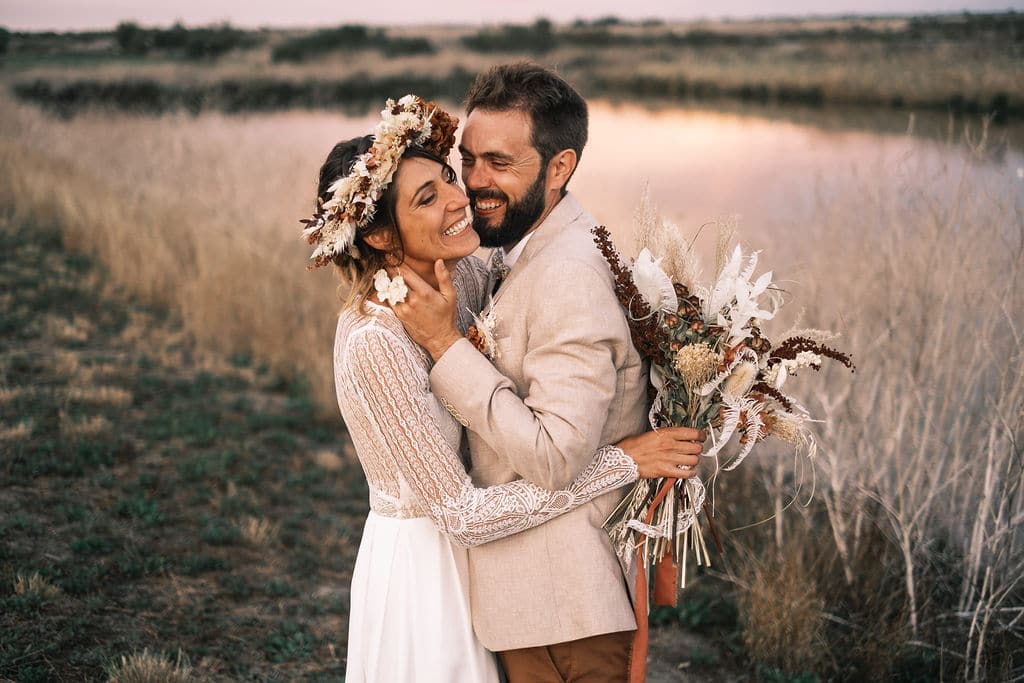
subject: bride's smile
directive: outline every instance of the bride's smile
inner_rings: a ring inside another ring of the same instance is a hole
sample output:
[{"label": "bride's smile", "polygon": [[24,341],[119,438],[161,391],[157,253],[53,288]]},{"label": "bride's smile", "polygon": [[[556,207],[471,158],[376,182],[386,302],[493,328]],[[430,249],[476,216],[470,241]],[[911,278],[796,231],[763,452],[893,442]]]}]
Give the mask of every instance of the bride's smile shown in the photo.
[{"label": "bride's smile", "polygon": [[468,214],[453,225],[444,230],[442,234],[448,237],[453,237],[463,234],[461,233],[471,225],[471,216]]},{"label": "bride's smile", "polygon": [[438,259],[444,259],[449,265],[475,251],[479,246],[479,236],[472,227],[472,214],[469,209],[469,200],[457,181],[457,175],[451,167],[427,158],[415,157],[404,160],[395,176],[397,193],[394,214],[400,239],[404,266],[412,269],[429,281],[434,281],[433,263]]}]

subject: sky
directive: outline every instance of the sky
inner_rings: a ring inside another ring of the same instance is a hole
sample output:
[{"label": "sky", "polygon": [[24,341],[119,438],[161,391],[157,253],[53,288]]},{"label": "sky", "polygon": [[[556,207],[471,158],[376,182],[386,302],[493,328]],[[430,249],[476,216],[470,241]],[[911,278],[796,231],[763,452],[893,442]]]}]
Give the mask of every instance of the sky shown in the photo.
[{"label": "sky", "polygon": [[242,27],[316,27],[352,23],[376,25],[522,23],[544,16],[556,22],[598,18],[611,15],[626,19],[707,19],[818,15],[947,13],[951,12],[1024,11],[1024,0],[834,0],[826,3],[809,0],[718,0],[710,10],[707,0],[581,0],[554,3],[549,0],[507,0],[503,2],[439,0],[390,0],[386,3],[362,0],[171,0],[0,0],[0,25],[15,30],[79,30],[112,27],[121,21],[133,21],[147,25],[168,25],[178,20],[189,26],[225,22]]}]

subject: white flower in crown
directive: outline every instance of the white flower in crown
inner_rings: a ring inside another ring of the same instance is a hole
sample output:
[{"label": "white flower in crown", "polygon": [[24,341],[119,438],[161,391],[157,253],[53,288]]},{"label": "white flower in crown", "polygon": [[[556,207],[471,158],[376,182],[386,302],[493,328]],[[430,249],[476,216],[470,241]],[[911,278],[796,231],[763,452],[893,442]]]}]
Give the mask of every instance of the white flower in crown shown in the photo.
[{"label": "white flower in crown", "polygon": [[419,101],[416,96],[411,94],[407,94],[398,100],[398,104],[404,107],[418,107]]},{"label": "white flower in crown", "polygon": [[408,288],[404,281],[403,277],[399,275],[392,280],[384,269],[379,269],[374,276],[374,287],[381,301],[393,305],[404,302],[408,293]]}]

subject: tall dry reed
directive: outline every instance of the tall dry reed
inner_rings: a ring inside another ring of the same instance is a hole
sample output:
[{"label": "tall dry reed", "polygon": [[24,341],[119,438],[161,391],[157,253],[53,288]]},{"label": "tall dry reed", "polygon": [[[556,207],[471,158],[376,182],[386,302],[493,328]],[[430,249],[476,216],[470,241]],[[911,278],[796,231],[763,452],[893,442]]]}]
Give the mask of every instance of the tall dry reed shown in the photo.
[{"label": "tall dry reed", "polygon": [[95,255],[109,269],[113,282],[147,303],[165,306],[181,316],[186,331],[204,348],[225,352],[248,352],[286,377],[305,377],[319,405],[330,411],[334,401],[330,348],[333,333],[333,314],[341,305],[331,273],[305,271],[307,249],[299,238],[299,219],[312,211],[317,168],[335,141],[369,129],[361,121],[333,123],[321,116],[310,127],[301,115],[273,125],[259,119],[169,117],[159,120],[120,118],[115,126],[103,117],[84,117],[67,126],[5,101],[0,101],[5,122],[0,143],[0,162],[9,170],[0,181],[0,201],[26,224],[45,229],[59,228],[68,247]]},{"label": "tall dry reed", "polygon": [[[807,590],[824,592],[834,654],[872,660],[862,675],[889,676],[900,660],[918,662],[931,657],[965,681],[996,680],[1007,671],[1024,676],[1020,653],[1024,636],[1024,290],[1024,213],[1015,178],[980,179],[986,139],[983,135],[962,161],[937,171],[911,158],[857,187],[850,187],[820,203],[810,221],[780,243],[808,245],[797,256],[804,264],[798,280],[808,290],[808,324],[844,331],[843,347],[852,351],[858,366],[855,377],[836,372],[808,407],[823,418],[815,497],[802,515],[786,512],[801,532],[783,539],[781,523],[773,531],[782,565],[802,569],[807,543],[814,544],[818,570]],[[766,585],[763,573],[746,582],[739,577],[741,604],[753,610]],[[788,502],[794,483],[775,478],[768,467],[765,477],[769,497]],[[754,626],[747,642],[772,637],[769,618]],[[759,548],[753,536],[738,541]]]}]

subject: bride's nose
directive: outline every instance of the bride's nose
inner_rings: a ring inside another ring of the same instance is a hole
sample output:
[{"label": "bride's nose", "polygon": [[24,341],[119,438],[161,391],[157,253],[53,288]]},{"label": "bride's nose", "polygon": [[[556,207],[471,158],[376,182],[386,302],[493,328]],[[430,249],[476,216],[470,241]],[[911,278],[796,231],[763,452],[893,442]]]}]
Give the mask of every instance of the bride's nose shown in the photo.
[{"label": "bride's nose", "polygon": [[453,186],[453,192],[448,201],[447,210],[452,212],[463,211],[468,206],[469,202],[468,198],[464,191],[459,186]]}]

